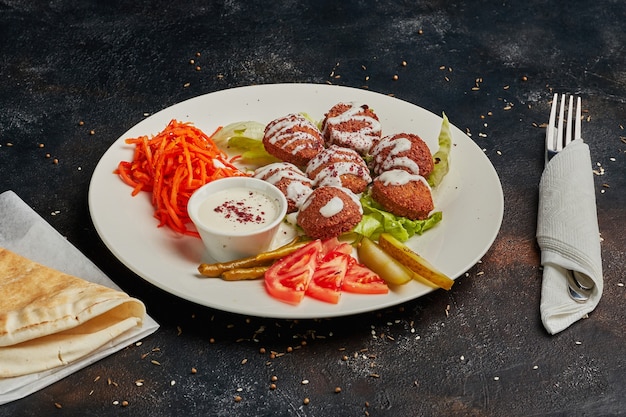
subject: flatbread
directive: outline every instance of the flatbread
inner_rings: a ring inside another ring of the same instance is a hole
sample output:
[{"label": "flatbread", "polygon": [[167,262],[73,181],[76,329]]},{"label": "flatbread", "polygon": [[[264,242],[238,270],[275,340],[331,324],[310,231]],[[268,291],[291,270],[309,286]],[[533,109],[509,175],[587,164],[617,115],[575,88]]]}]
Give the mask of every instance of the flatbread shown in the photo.
[{"label": "flatbread", "polygon": [[0,378],[13,377],[43,371],[67,364],[86,356],[128,330],[141,325],[146,314],[144,304],[125,293],[63,273],[23,257],[6,249],[0,248]]}]

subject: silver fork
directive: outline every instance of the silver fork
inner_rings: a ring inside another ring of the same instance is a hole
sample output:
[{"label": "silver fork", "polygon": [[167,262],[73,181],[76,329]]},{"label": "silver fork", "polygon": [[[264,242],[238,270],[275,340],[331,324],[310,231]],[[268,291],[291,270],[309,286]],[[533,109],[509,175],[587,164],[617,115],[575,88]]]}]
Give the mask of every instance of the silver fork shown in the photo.
[{"label": "silver fork", "polygon": [[564,121],[566,97],[564,93],[561,98],[560,104],[558,124],[556,123],[556,113],[558,105],[558,94],[555,93],[553,98],[549,122],[546,131],[546,163],[572,141],[572,131],[574,131],[574,140],[581,139],[581,98],[577,97],[576,113],[575,120],[575,126],[573,130],[572,124],[573,102],[574,96],[569,96],[569,101],[567,117],[567,121],[564,138],[563,133],[563,127]]},{"label": "silver fork", "polygon": [[[574,140],[581,139],[581,98],[577,96],[576,111],[574,121],[574,128],[572,123],[573,105],[574,97],[569,95],[567,118],[564,135],[564,126],[566,95],[562,94],[559,107],[558,95],[554,93],[550,116],[549,123],[546,129],[545,163],[547,164],[550,160],[572,141],[572,135]],[[567,277],[569,294],[572,299],[578,302],[583,302],[587,301],[595,285],[593,281],[586,276],[575,271],[567,271]],[[556,119],[557,107],[559,108],[558,122]]]}]

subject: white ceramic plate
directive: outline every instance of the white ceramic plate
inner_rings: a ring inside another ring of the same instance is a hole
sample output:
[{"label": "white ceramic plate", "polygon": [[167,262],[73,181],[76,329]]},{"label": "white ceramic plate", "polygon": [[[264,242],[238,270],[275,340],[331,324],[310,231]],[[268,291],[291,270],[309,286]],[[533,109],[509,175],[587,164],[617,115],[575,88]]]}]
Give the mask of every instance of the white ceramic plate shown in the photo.
[{"label": "white ceramic plate", "polygon": [[[196,97],[167,108],[143,120],[120,137],[104,154],[94,172],[89,189],[89,209],[97,232],[113,254],[131,270],[149,282],[172,294],[193,302],[216,309],[253,316],[281,318],[317,318],[348,315],[389,307],[419,297],[434,290],[415,281],[394,289],[388,295],[364,295],[344,293],[339,304],[332,305],[306,297],[300,305],[292,306],[273,299],[266,293],[262,281],[229,282],[198,277],[197,265],[209,261],[199,238],[177,236],[167,228],[157,228],[148,192],[131,197],[131,189],[112,173],[121,160],[132,160],[133,148],[123,143],[126,138],[157,134],[173,119],[190,122],[207,133],[233,122],[251,120],[265,123],[290,113],[305,112],[318,120],[337,102],[362,102],[374,109],[381,121],[384,135],[403,132],[416,133],[426,141],[433,152],[437,149],[437,140],[442,121],[441,117],[405,101],[365,90],[329,85],[294,84],[278,84],[234,88]],[[459,129],[452,126],[453,142],[450,171],[441,185],[434,190],[436,209],[443,212],[443,221],[434,228],[409,240],[408,244],[448,276],[456,278],[473,266],[491,246],[499,231],[503,214],[503,193],[496,171],[481,149]]]}]

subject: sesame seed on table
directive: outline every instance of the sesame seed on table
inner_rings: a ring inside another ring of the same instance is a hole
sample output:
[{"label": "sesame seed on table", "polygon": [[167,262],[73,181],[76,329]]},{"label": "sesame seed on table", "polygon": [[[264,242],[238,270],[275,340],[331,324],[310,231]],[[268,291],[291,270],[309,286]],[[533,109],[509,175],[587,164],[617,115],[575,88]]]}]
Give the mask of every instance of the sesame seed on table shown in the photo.
[{"label": "sesame seed on table", "polygon": [[[0,194],[10,189],[126,292],[144,302],[148,313],[161,326],[156,332],[28,396],[0,406],[0,416],[83,415],[332,416],[431,416],[626,415],[626,309],[626,234],[626,105],[625,2],[564,2],[500,2],[488,6],[479,1],[342,2],[230,1],[177,3],[164,1],[98,2],[94,0],[45,2],[17,0],[0,5]],[[486,253],[458,277],[450,291],[438,289],[416,299],[354,315],[320,318],[268,318],[213,309],[164,291],[132,271],[106,247],[92,221],[87,199],[96,165],[112,144],[133,126],[164,109],[194,97],[238,87],[280,83],[338,85],[394,97],[446,117],[478,146],[494,167],[502,185],[505,209],[499,233]],[[536,240],[538,185],[544,166],[544,137],[553,93],[579,94],[583,101],[583,135],[590,148],[603,261],[604,293],[598,308],[556,336],[546,333],[539,315],[542,273]]]}]

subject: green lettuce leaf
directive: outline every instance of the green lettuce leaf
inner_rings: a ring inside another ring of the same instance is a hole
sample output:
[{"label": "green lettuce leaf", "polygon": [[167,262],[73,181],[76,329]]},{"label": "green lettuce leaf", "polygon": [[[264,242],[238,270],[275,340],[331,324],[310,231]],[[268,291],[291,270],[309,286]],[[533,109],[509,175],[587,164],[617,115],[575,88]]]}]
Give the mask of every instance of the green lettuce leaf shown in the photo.
[{"label": "green lettuce leaf", "polygon": [[214,134],[212,138],[218,145],[227,146],[229,139],[236,136],[245,137],[262,141],[265,126],[259,122],[253,121],[239,121],[227,125],[221,128],[218,132]]},{"label": "green lettuce leaf", "polygon": [[241,154],[240,162],[249,165],[253,165],[260,166],[269,164],[274,162],[278,162],[279,160],[267,152],[261,141],[243,136],[232,136],[228,142],[228,148],[237,149]]},{"label": "green lettuce leaf", "polygon": [[371,239],[377,240],[380,234],[384,232],[389,233],[399,240],[404,242],[416,234],[420,235],[437,224],[442,220],[442,214],[440,211],[432,213],[427,219],[421,220],[411,220],[407,218],[394,215],[384,210],[371,196],[369,192],[365,192],[361,196],[360,200],[363,208],[363,218],[355,227],[352,232]]},{"label": "green lettuce leaf", "polygon": [[265,125],[254,121],[242,121],[229,124],[220,129],[212,138],[218,145],[235,151],[241,155],[240,162],[248,165],[257,166],[265,165],[279,160],[267,153],[264,147],[262,141],[264,133]]},{"label": "green lettuce leaf", "polygon": [[427,181],[431,187],[435,187],[440,184],[449,170],[451,145],[452,145],[452,136],[449,121],[444,112],[443,115],[443,119],[440,132],[438,139],[439,149],[433,156],[435,164],[433,169],[429,175]]}]

